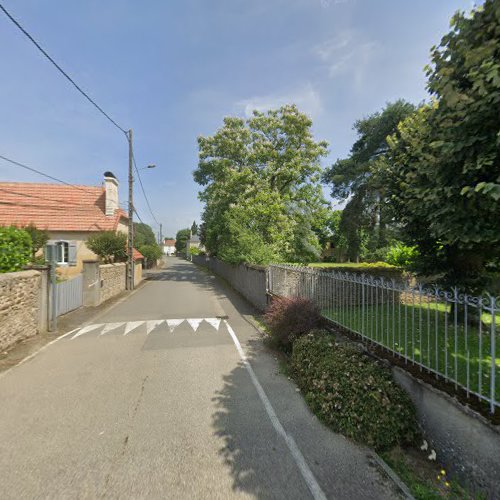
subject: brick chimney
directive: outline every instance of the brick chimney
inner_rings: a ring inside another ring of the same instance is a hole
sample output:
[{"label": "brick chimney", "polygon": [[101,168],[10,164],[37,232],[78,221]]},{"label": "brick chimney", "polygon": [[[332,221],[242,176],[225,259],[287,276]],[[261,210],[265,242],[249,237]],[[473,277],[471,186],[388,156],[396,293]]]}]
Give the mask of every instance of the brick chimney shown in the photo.
[{"label": "brick chimney", "polygon": [[108,171],[104,173],[105,199],[105,212],[106,216],[114,216],[115,210],[119,208],[118,187],[118,181],[112,172]]}]

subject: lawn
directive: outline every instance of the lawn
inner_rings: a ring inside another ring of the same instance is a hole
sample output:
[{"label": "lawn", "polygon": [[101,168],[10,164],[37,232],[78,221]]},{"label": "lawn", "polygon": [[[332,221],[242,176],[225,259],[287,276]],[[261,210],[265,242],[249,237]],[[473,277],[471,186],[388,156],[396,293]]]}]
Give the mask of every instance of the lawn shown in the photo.
[{"label": "lawn", "polygon": [[[383,345],[404,356],[410,362],[414,362],[442,374],[469,390],[486,396],[490,396],[490,382],[492,374],[491,337],[490,333],[492,317],[485,313],[471,325],[461,321],[458,312],[455,322],[455,313],[443,304],[425,303],[404,304],[390,298],[384,303],[363,306],[340,304],[336,306],[323,308],[323,315],[345,327]],[[495,399],[500,402],[500,330],[500,314],[495,318],[496,328],[495,357]]]}]

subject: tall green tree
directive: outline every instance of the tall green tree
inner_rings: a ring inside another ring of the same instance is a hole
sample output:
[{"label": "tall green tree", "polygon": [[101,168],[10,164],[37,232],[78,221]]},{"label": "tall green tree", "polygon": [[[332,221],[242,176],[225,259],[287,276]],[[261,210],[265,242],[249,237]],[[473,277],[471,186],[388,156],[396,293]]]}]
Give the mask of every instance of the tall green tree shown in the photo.
[{"label": "tall green tree", "polygon": [[197,235],[198,233],[198,226],[196,222],[197,221],[193,221],[191,228],[191,231],[192,235]]},{"label": "tall green tree", "polygon": [[431,52],[432,63],[427,69],[429,90],[433,97],[433,101],[405,120],[398,126],[398,133],[389,139],[390,149],[385,169],[385,179],[394,216],[400,222],[408,243],[417,245],[425,267],[430,271],[444,271],[447,283],[460,284],[477,291],[483,287],[486,268],[498,266],[500,259],[500,149],[499,128],[500,106],[500,1],[486,0],[482,6],[469,15],[459,12],[452,19],[451,30]]},{"label": "tall green tree", "polygon": [[396,133],[398,123],[415,111],[415,106],[403,100],[398,100],[393,103],[388,103],[383,110],[355,122],[354,127],[357,134],[357,139],[351,149],[350,155],[346,158],[337,160],[334,165],[325,171],[323,181],[332,187],[332,198],[348,200],[346,207],[342,215],[340,227],[347,240],[348,248],[348,255],[351,260],[358,260],[361,252],[363,236],[367,237],[368,250],[373,251],[387,245],[389,238],[387,231],[388,218],[385,208],[386,193],[384,185],[377,174],[379,160],[388,152],[387,136]]},{"label": "tall green tree", "polygon": [[186,243],[187,241],[190,237],[190,230],[189,228],[185,228],[178,231],[177,232],[175,240],[176,240],[175,245],[177,252],[185,252],[186,250]]},{"label": "tall green tree", "polygon": [[153,245],[157,244],[156,238],[154,233],[151,227],[144,223],[134,223],[134,247],[138,248],[145,245]]},{"label": "tall green tree", "polygon": [[203,187],[198,195],[205,205],[203,215],[203,238],[205,246],[210,253],[233,263],[246,261],[260,263],[275,261],[308,261],[318,257],[320,248],[317,237],[313,230],[315,220],[324,203],[320,183],[320,159],[327,154],[327,142],[315,142],[312,136],[310,119],[299,111],[295,105],[288,105],[264,113],[255,111],[252,117],[246,120],[233,117],[225,118],[222,127],[212,136],[198,138],[199,150],[199,164],[194,173],[194,180]]}]

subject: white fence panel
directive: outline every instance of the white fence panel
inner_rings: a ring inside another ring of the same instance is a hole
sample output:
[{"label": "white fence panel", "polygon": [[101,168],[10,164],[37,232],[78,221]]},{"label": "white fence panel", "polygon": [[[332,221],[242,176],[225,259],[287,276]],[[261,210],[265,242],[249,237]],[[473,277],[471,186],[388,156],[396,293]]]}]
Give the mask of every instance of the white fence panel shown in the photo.
[{"label": "white fence panel", "polygon": [[56,308],[56,315],[59,316],[80,307],[83,303],[83,275],[81,274],[76,277],[56,284],[57,299]]}]

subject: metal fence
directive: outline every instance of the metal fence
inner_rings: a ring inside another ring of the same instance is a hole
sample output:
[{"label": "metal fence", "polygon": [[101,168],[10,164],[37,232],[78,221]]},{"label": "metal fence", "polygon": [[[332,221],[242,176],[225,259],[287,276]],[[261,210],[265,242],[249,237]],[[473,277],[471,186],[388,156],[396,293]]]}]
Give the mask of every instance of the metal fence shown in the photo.
[{"label": "metal fence", "polygon": [[468,396],[473,395],[489,403],[491,413],[500,407],[500,330],[496,328],[500,321],[500,298],[487,294],[481,297],[464,294],[457,289],[447,291],[435,286],[430,288],[366,275],[332,271],[326,272],[304,267],[288,265],[270,265],[268,281],[269,293],[286,297],[303,297],[313,300],[320,308],[323,316],[338,325],[358,334],[364,339],[384,348],[403,359],[406,364],[411,363],[435,375],[436,379],[442,379],[464,389]]}]

